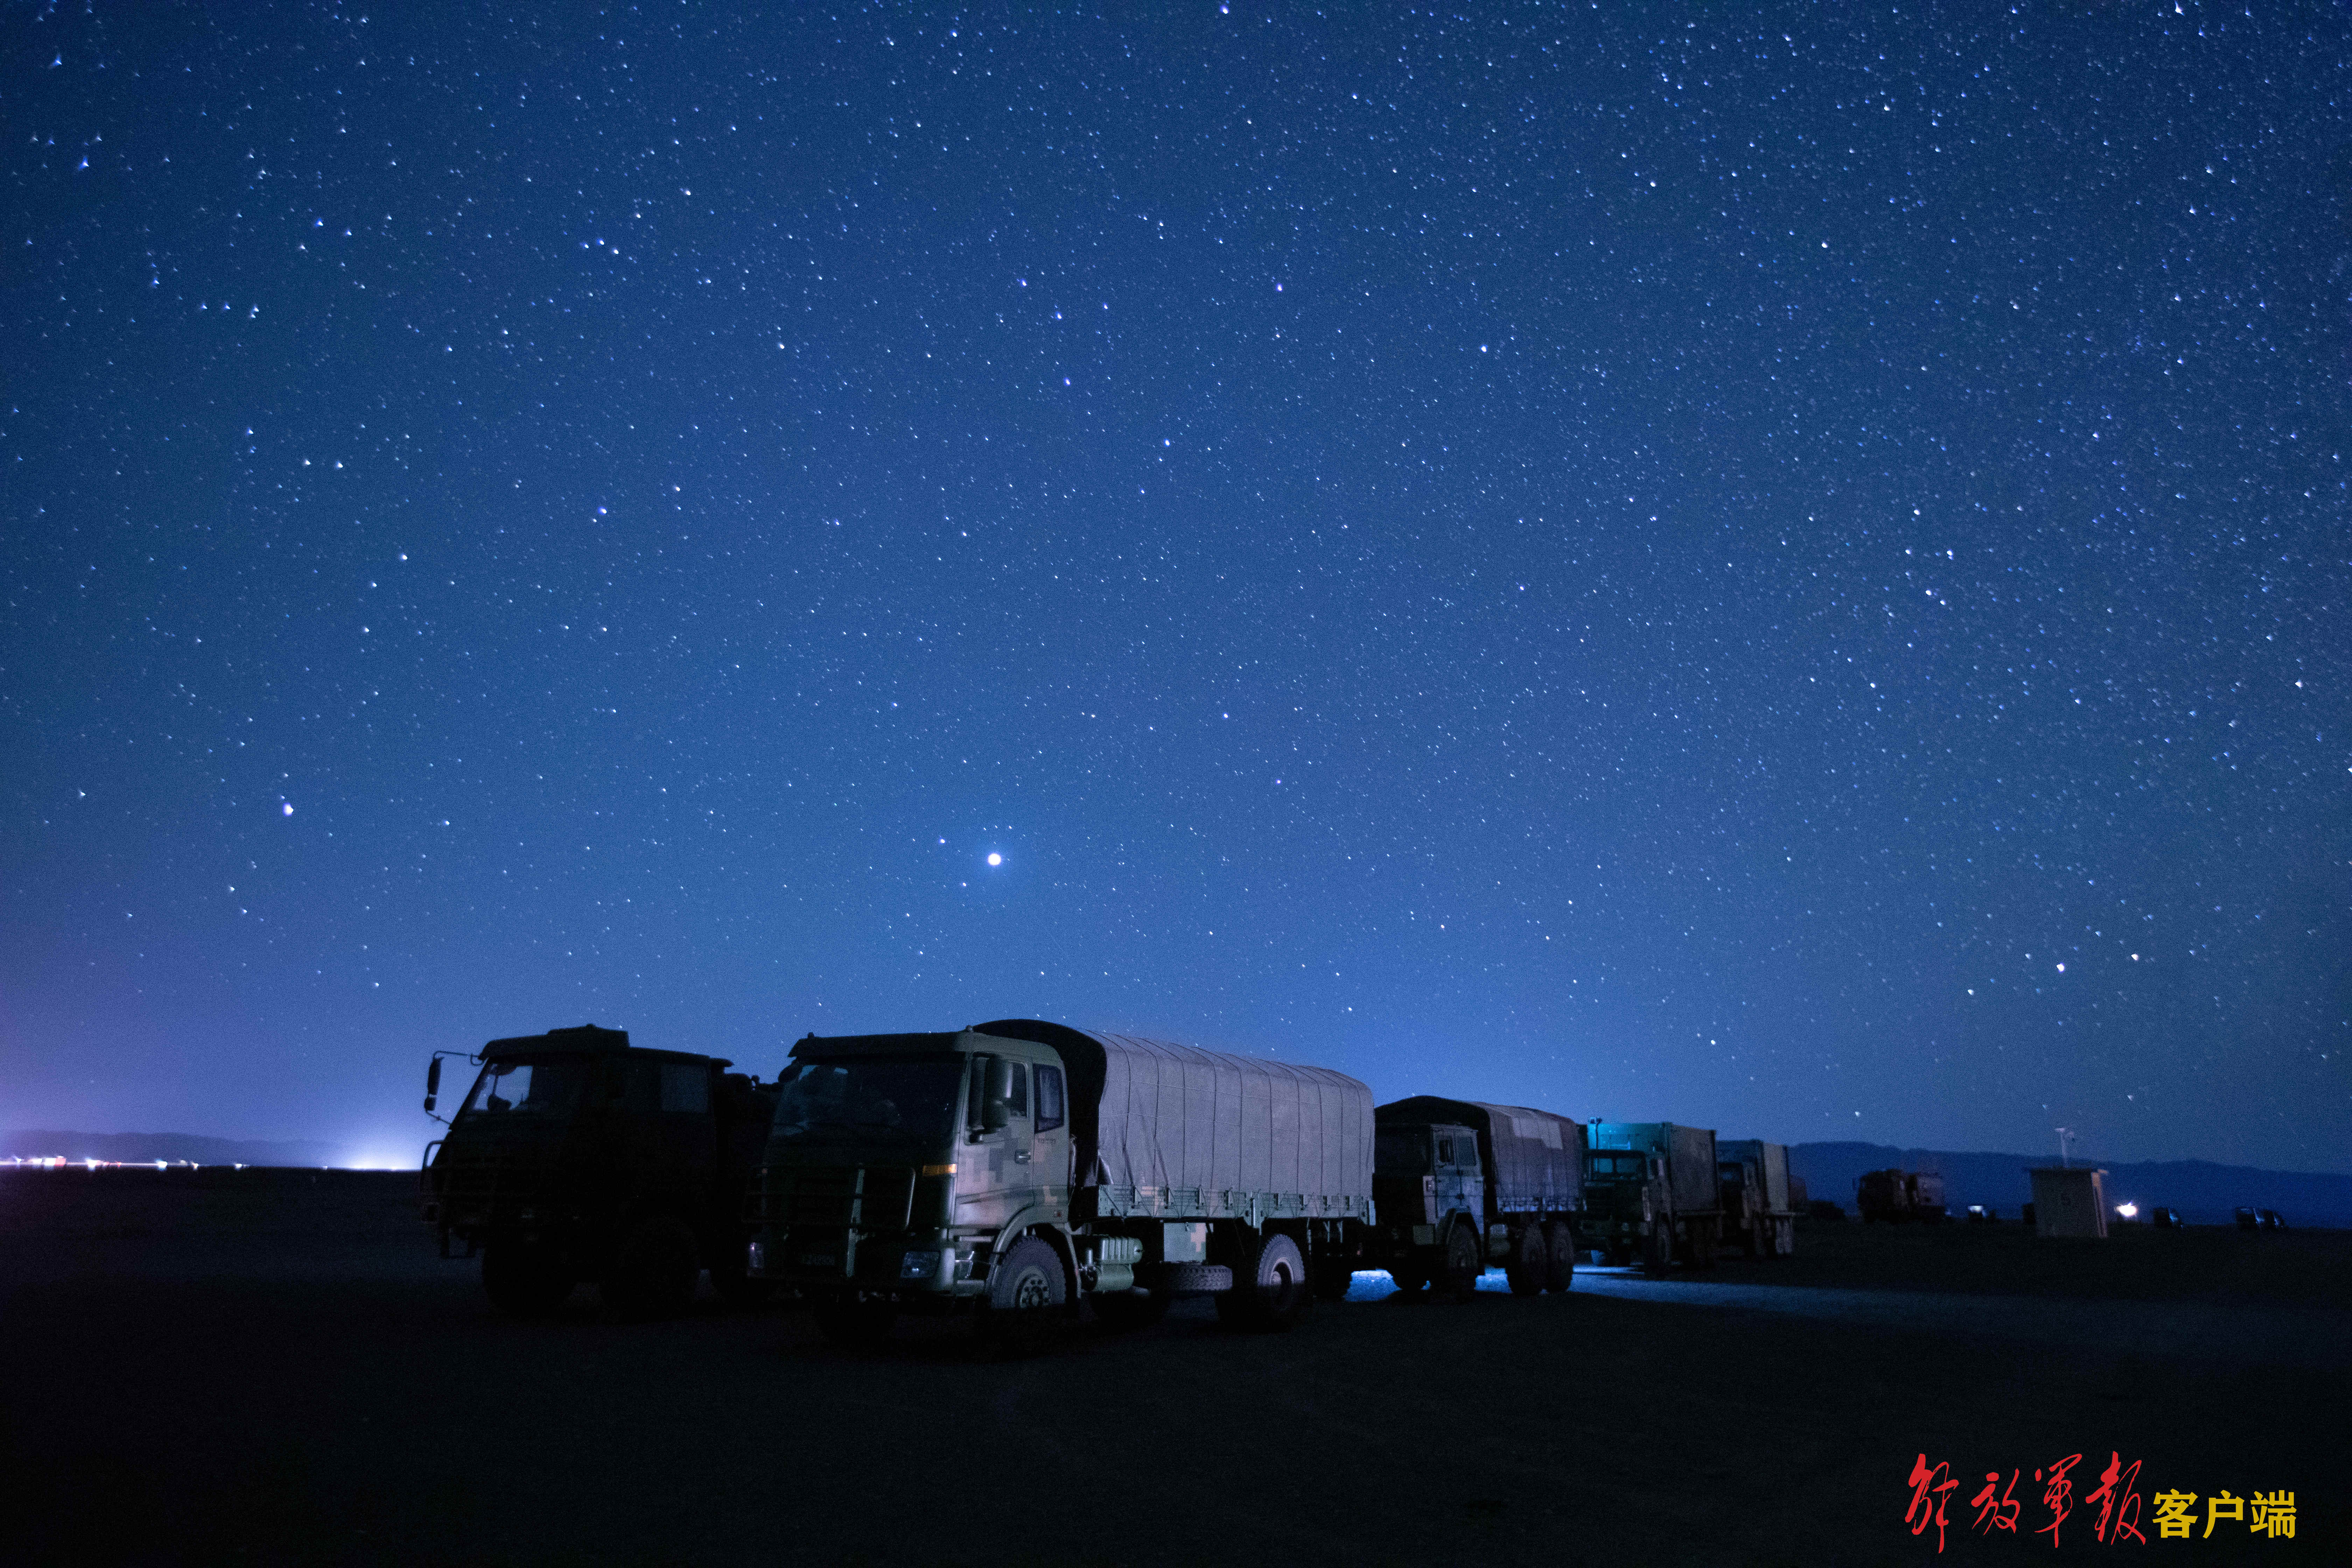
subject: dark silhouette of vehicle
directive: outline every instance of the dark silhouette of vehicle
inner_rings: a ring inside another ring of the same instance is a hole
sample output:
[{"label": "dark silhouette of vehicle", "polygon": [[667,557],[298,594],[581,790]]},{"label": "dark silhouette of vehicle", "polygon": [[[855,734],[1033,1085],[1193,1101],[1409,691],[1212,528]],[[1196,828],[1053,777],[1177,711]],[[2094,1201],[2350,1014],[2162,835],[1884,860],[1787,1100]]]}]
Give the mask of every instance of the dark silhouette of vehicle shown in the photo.
[{"label": "dark silhouette of vehicle", "polygon": [[1796,1204],[1791,1189],[1801,1189],[1801,1183],[1790,1174],[1787,1146],[1759,1140],[1718,1140],[1717,1148],[1722,1236],[1728,1241],[1738,1244],[1747,1258],[1785,1256],[1793,1252]]},{"label": "dark silhouette of vehicle", "polygon": [[1999,1222],[1999,1216],[1992,1205],[1973,1204],[1966,1206],[1965,1216],[1969,1224],[1990,1224]]},{"label": "dark silhouette of vehicle", "polygon": [[1491,1263],[1503,1265],[1514,1294],[1570,1289],[1579,1240],[1573,1225],[1581,1201],[1585,1129],[1572,1119],[1533,1109],[1421,1096],[1376,1109],[1374,1190],[1379,1214],[1363,1263],[1388,1270],[1402,1291],[1420,1292],[1433,1281],[1457,1300],[1471,1300],[1480,1275]]},{"label": "dark silhouette of vehicle", "polygon": [[[484,1286],[496,1307],[518,1317],[550,1314],[584,1280],[595,1282],[607,1307],[633,1319],[665,1315],[685,1307],[706,1267],[720,1293],[736,1301],[755,1301],[771,1288],[746,1276],[744,1203],[768,1131],[777,1091],[706,1055],[632,1047],[627,1032],[586,1026],[491,1041],[474,1056],[481,1069],[444,1138],[429,1147],[422,1178],[424,1218],[437,1228],[444,1257],[458,1240],[467,1257],[480,1255]],[[426,1110],[437,1100],[442,1058],[436,1055],[428,1071]]]},{"label": "dark silhouette of vehicle", "polygon": [[1714,1265],[1722,1216],[1715,1131],[1670,1123],[1615,1123],[1595,1121],[1587,1129],[1585,1212],[1580,1226],[1589,1243],[1619,1265],[1639,1259],[1650,1271],[1662,1271],[1678,1258],[1697,1268]]},{"label": "dark silhouette of vehicle", "polygon": [[2148,1224],[2155,1228],[2185,1228],[2185,1222],[2176,1208],[2158,1205],[2148,1210]]},{"label": "dark silhouette of vehicle", "polygon": [[2288,1229],[2280,1214],[2274,1209],[2241,1206],[2233,1212],[2239,1228],[2247,1230]]},{"label": "dark silhouette of vehicle", "polygon": [[1942,1175],[1930,1172],[1910,1173],[1896,1167],[1865,1173],[1856,1179],[1856,1206],[1864,1223],[1942,1222],[1947,1215]]}]

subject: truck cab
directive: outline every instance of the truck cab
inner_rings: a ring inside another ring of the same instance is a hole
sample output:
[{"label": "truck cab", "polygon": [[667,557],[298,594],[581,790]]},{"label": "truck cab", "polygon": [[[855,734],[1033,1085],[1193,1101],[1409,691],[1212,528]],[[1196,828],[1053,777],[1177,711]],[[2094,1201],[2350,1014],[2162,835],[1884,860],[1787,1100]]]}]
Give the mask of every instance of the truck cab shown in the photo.
[{"label": "truck cab", "polygon": [[1383,1121],[1375,1131],[1374,1194],[1380,1215],[1380,1257],[1401,1290],[1418,1292],[1435,1280],[1458,1296],[1472,1291],[1485,1267],[1486,1179],[1475,1129],[1449,1122]]},{"label": "truck cab", "polygon": [[1662,1237],[1661,1211],[1667,1206],[1663,1157],[1642,1150],[1593,1148],[1587,1152],[1585,1174],[1585,1232],[1599,1243],[1599,1249],[1606,1261],[1622,1266],[1648,1254]]},{"label": "truck cab", "polygon": [[1065,1233],[1072,1220],[1073,1152],[1066,1069],[1051,1046],[968,1031],[803,1040],[778,1082],[776,1107],[751,1210],[750,1274],[808,1292],[829,1332],[845,1339],[875,1338],[899,1310],[921,1302],[977,1301],[987,1294],[999,1242],[1041,1227],[1049,1235]]},{"label": "truck cab", "polygon": [[[596,1281],[607,1304],[630,1316],[656,1316],[682,1307],[706,1266],[723,1292],[745,1300],[761,1293],[742,1276],[741,1196],[765,1135],[772,1095],[721,1058],[631,1047],[627,1032],[588,1026],[490,1041],[470,1058],[480,1068],[443,1137],[429,1148],[422,1179],[422,1210],[448,1256],[453,1239],[481,1259],[484,1286],[499,1310],[526,1317],[552,1311],[583,1279]],[[438,1095],[440,1058],[428,1076],[427,1110]]]}]

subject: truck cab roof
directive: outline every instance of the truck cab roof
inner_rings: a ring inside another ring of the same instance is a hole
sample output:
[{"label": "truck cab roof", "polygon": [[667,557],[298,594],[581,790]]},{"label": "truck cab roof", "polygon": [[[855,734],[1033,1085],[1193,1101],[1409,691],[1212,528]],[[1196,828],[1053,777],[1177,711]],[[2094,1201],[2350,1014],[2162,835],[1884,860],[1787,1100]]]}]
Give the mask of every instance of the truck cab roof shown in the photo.
[{"label": "truck cab roof", "polygon": [[507,1059],[530,1056],[628,1053],[638,1057],[711,1064],[722,1069],[732,1065],[730,1060],[695,1053],[632,1047],[627,1031],[600,1027],[593,1023],[572,1027],[554,1029],[540,1035],[502,1037],[489,1041],[477,1053],[479,1060]]}]

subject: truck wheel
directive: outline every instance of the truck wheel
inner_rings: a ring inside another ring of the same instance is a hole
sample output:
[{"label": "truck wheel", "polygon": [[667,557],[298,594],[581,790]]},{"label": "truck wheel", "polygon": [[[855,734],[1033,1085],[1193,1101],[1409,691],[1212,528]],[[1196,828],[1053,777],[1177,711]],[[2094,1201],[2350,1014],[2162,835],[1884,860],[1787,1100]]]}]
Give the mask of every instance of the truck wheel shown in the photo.
[{"label": "truck wheel", "polygon": [[1695,1265],[1698,1269],[1709,1269],[1715,1266],[1717,1258],[1717,1233],[1714,1226],[1709,1222],[1695,1227],[1691,1249]]},{"label": "truck wheel", "polygon": [[1448,1294],[1457,1302],[1467,1302],[1475,1299],[1477,1282],[1483,1271],[1483,1249],[1479,1234],[1472,1226],[1465,1223],[1455,1225],[1448,1234],[1442,1282]]},{"label": "truck wheel", "polygon": [[982,1319],[982,1338],[1000,1353],[1015,1359],[1041,1352],[1063,1325],[1069,1289],[1058,1253],[1049,1243],[1034,1236],[1020,1237],[1000,1258],[991,1276],[988,1307]]},{"label": "truck wheel", "polygon": [[1643,1264],[1645,1272],[1654,1275],[1664,1275],[1672,1264],[1674,1249],[1672,1233],[1661,1224],[1655,1227],[1643,1250]]},{"label": "truck wheel", "polygon": [[1097,1320],[1111,1331],[1123,1332],[1150,1327],[1164,1318],[1173,1299],[1161,1290],[1139,1294],[1132,1291],[1094,1294],[1087,1298]]},{"label": "truck wheel", "polygon": [[1547,1256],[1546,1288],[1556,1292],[1568,1292],[1571,1288],[1576,1259],[1575,1236],[1571,1226],[1561,1221],[1552,1221],[1546,1227]]},{"label": "truck wheel", "polygon": [[856,1291],[824,1296],[814,1304],[814,1314],[821,1331],[829,1342],[844,1349],[870,1350],[884,1344],[890,1337],[897,1315],[897,1304],[886,1298],[861,1298]]},{"label": "truck wheel", "polygon": [[1316,1296],[1323,1301],[1343,1300],[1353,1284],[1353,1259],[1344,1257],[1336,1258],[1318,1256],[1308,1264],[1309,1278]]},{"label": "truck wheel", "polygon": [[1430,1281],[1430,1273],[1417,1259],[1412,1261],[1393,1261],[1387,1268],[1399,1293],[1417,1296],[1425,1289]]},{"label": "truck wheel", "polygon": [[643,1221],[628,1233],[614,1253],[601,1290],[606,1305],[625,1318],[640,1321],[674,1315],[689,1305],[700,1269],[692,1231],[674,1216],[657,1215]]},{"label": "truck wheel", "polygon": [[505,1315],[527,1319],[551,1316],[569,1296],[576,1280],[549,1249],[516,1239],[493,1238],[483,1253],[481,1279],[494,1307]]},{"label": "truck wheel", "polygon": [[1515,1242],[1512,1258],[1507,1266],[1507,1276],[1511,1292],[1516,1295],[1529,1296],[1540,1293],[1546,1287],[1549,1269],[1549,1250],[1544,1227],[1540,1223],[1531,1222],[1522,1226]]},{"label": "truck wheel", "polygon": [[1313,1302],[1305,1261],[1296,1241],[1282,1233],[1264,1233],[1249,1239],[1233,1266],[1234,1288],[1214,1298],[1221,1321],[1236,1327],[1268,1331],[1287,1331],[1307,1315]]}]

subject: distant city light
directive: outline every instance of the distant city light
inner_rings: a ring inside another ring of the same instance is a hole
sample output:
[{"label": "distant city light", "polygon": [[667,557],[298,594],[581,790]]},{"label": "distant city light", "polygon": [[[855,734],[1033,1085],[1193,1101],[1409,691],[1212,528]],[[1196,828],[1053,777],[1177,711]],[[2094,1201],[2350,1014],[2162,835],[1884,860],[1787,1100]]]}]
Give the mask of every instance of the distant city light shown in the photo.
[{"label": "distant city light", "polygon": [[2139,1211],[2137,1203],[2125,1203],[2117,1205],[2116,1213],[2126,1220],[2136,1218]]}]

